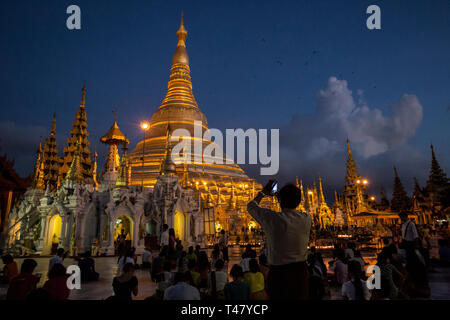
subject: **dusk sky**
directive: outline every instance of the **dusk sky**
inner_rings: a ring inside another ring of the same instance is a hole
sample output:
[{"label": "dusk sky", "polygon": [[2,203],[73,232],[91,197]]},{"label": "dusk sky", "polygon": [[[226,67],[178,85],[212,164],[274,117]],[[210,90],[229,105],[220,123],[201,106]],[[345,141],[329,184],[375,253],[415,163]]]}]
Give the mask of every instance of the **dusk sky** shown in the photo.
[{"label": "dusk sky", "polygon": [[[0,4],[0,62],[1,114],[0,123],[1,153],[15,159],[17,171],[23,176],[31,173],[39,140],[46,137],[50,129],[53,111],[57,113],[57,140],[61,154],[79,106],[82,85],[87,85],[86,103],[91,149],[99,153],[99,169],[102,165],[107,147],[98,141],[113,123],[112,109],[117,109],[118,125],[131,140],[130,149],[143,137],[138,122],[150,118],[166,94],[172,56],[175,50],[181,10],[184,16],[194,95],[211,128],[280,128],[280,182],[294,181],[296,175],[309,185],[321,175],[330,204],[334,190],[341,191],[345,177],[346,137],[350,138],[359,173],[370,180],[369,193],[378,195],[382,186],[391,194],[393,181],[393,165],[397,166],[401,178],[408,191],[412,191],[414,175],[423,186],[428,176],[431,161],[430,142],[434,145],[438,160],[446,173],[450,175],[450,1],[298,1],[98,1],[17,1],[3,0]],[[68,30],[66,9],[71,3],[81,7],[81,30]],[[381,30],[368,30],[366,8],[374,3],[381,8]],[[245,165],[246,172],[263,184],[269,177],[258,177],[259,165]]]}]

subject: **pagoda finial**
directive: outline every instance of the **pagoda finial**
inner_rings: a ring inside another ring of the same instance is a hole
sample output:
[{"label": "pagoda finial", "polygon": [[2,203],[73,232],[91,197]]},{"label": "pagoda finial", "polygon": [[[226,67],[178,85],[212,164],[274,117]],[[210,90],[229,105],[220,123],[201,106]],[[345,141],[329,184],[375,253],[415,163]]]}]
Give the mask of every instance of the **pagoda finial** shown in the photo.
[{"label": "pagoda finial", "polygon": [[117,188],[121,188],[125,189],[128,188],[129,182],[128,163],[127,158],[127,154],[128,144],[124,142],[123,148],[123,152],[122,159],[120,167],[119,174],[118,178],[117,178],[115,187]]},{"label": "pagoda finial", "polygon": [[52,125],[51,130],[51,135],[55,135],[56,129],[56,111],[53,115]]},{"label": "pagoda finial", "polygon": [[80,158],[81,150],[81,139],[80,137],[77,141],[76,148],[72,162],[66,176],[66,180],[71,180],[76,182],[80,182],[83,180],[83,176]]},{"label": "pagoda finial", "polygon": [[324,203],[325,201],[323,191],[322,185],[322,181],[320,177],[319,178],[319,203]]},{"label": "pagoda finial", "polygon": [[32,187],[35,189],[40,189],[44,190],[45,189],[44,176],[44,165],[42,148],[41,141],[40,141],[38,149],[36,153],[36,157],[35,168],[33,176]]},{"label": "pagoda finial", "polygon": [[395,177],[398,178],[398,174],[396,166],[394,164],[393,170],[394,168]]},{"label": "pagoda finial", "polygon": [[82,90],[82,94],[80,103],[80,107],[83,108],[85,107],[85,98],[86,90],[86,86],[84,83]]},{"label": "pagoda finial", "polygon": [[174,64],[180,63],[182,64],[189,65],[189,58],[186,49],[186,45],[187,31],[184,26],[183,15],[181,15],[181,19],[180,26],[177,32],[176,33],[178,41],[177,46],[172,62]]},{"label": "pagoda finial", "polygon": [[350,146],[349,139],[347,136],[347,150],[349,157],[351,154],[351,150]]},{"label": "pagoda finial", "polygon": [[182,11],[181,13],[181,17],[180,26],[176,34],[177,34],[178,42],[177,46],[184,46],[185,48],[185,42],[187,35],[187,31],[184,26],[183,13]]}]

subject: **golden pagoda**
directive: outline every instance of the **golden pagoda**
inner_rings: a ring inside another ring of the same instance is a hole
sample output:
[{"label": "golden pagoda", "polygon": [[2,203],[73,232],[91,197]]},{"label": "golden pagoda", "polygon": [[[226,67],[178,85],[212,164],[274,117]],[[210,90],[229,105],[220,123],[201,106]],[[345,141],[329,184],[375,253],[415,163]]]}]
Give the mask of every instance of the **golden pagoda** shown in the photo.
[{"label": "golden pagoda", "polygon": [[[166,151],[167,129],[170,123],[170,134],[178,128],[187,129],[194,138],[194,121],[202,121],[202,133],[208,129],[207,119],[198,106],[193,94],[190,73],[189,59],[186,49],[186,43],[187,31],[181,17],[181,23],[177,33],[178,42],[173,58],[167,93],[161,104],[152,116],[146,133],[145,140],[139,142],[129,156],[131,171],[131,185],[142,185],[146,187],[153,187],[156,182],[156,178],[160,175],[162,164],[165,159]],[[231,197],[231,184],[244,184],[248,186],[252,181],[237,164],[209,164],[203,161],[195,161],[195,155],[192,151],[190,164],[184,164],[183,159],[175,161],[176,171],[180,178],[184,178],[183,184],[192,186],[196,185],[206,199],[205,181],[208,185],[217,185],[222,188],[227,187],[227,198]],[[212,142],[202,139],[203,148]],[[226,194],[221,188],[222,196]],[[217,193],[212,196],[217,197]]]},{"label": "golden pagoda", "polygon": [[[159,108],[153,113],[145,132],[145,139],[139,142],[129,156],[129,162],[131,169],[131,185],[153,188],[159,175],[166,169],[171,169],[166,173],[178,175],[183,187],[193,188],[200,207],[204,207],[205,203],[209,205],[214,205],[216,218],[221,217],[226,220],[233,212],[240,217],[246,214],[246,205],[250,198],[261,186],[246,175],[244,171],[235,163],[229,164],[225,162],[226,157],[224,153],[224,164],[206,163],[201,155],[195,154],[194,147],[189,159],[187,154],[174,159],[174,163],[168,164],[167,150],[171,150],[176,143],[167,138],[177,129],[185,129],[190,133],[191,141],[198,138],[194,137],[194,131],[195,121],[201,121],[202,125],[201,129],[202,135],[208,128],[207,119],[200,109],[193,95],[188,54],[186,48],[187,31],[182,16],[180,26],[176,33],[178,41],[173,57],[167,92]],[[213,142],[201,138],[202,150]],[[228,221],[220,221],[221,225],[227,230]],[[201,128],[197,125],[197,132]],[[236,222],[236,229],[240,228]]]}]

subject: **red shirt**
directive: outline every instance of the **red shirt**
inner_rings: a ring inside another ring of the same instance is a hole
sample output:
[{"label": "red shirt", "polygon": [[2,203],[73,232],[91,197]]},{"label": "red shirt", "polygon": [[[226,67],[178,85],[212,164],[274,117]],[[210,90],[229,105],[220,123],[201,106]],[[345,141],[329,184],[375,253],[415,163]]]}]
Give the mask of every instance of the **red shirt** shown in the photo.
[{"label": "red shirt", "polygon": [[5,275],[7,278],[9,283],[12,279],[19,274],[17,265],[18,264],[14,261],[6,265]]},{"label": "red shirt", "polygon": [[67,286],[67,277],[63,276],[59,276],[52,279],[47,280],[44,285],[43,288],[47,291],[49,292],[51,300],[67,300],[69,296],[70,292],[70,291]]},{"label": "red shirt", "polygon": [[30,273],[21,273],[13,278],[10,283],[8,289],[7,293],[6,300],[24,300],[29,293],[36,288],[39,278],[34,275]]}]

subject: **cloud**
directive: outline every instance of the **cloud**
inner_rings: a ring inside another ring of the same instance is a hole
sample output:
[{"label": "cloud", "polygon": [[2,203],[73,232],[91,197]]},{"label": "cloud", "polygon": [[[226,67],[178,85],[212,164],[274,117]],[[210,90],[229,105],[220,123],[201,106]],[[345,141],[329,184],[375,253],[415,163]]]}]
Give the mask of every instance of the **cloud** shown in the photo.
[{"label": "cloud", "polygon": [[287,124],[280,129],[280,159],[281,167],[279,175],[279,179],[286,181],[295,180],[295,175],[309,183],[321,176],[324,180],[329,196],[336,189],[340,191],[344,183],[346,155],[346,138],[350,138],[352,150],[361,174],[371,175],[378,191],[382,184],[388,191],[393,182],[392,168],[394,164],[404,163],[403,173],[407,174],[411,170],[417,170],[417,165],[424,166],[428,161],[428,157],[417,152],[407,145],[408,139],[412,137],[421,123],[423,116],[423,108],[415,94],[404,94],[391,104],[387,113],[383,113],[381,109],[369,107],[364,98],[362,90],[357,90],[355,98],[346,81],[331,76],[323,89],[319,90],[316,96],[316,108],[314,114],[295,114]]}]

